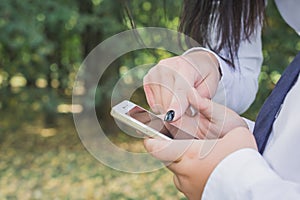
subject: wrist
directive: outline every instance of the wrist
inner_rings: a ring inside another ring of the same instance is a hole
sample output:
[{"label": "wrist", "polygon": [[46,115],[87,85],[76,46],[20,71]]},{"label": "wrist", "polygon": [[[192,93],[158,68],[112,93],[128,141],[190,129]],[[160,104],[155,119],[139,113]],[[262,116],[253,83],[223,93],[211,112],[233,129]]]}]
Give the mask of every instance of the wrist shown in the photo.
[{"label": "wrist", "polygon": [[209,50],[202,48],[200,49],[199,49],[191,51],[187,51],[183,56],[184,57],[188,59],[188,60],[192,62],[191,64],[195,65],[198,69],[198,65],[200,67],[204,62],[208,63],[214,70],[212,70],[216,73],[213,73],[217,76],[217,80],[220,80],[222,76],[222,72],[220,66],[220,64],[216,54]]}]

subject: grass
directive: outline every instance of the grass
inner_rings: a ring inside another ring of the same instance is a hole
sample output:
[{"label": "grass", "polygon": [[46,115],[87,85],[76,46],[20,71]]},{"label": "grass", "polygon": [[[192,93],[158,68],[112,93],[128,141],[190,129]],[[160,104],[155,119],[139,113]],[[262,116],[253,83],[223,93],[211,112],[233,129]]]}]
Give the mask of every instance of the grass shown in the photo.
[{"label": "grass", "polygon": [[[166,169],[162,169],[151,173],[133,174],[117,171],[110,168],[102,164],[89,154],[85,149],[79,139],[75,130],[71,116],[62,115],[57,117],[57,124],[54,128],[46,129],[43,125],[43,120],[38,119],[25,123],[19,123],[17,119],[3,119],[1,127],[0,152],[0,199],[76,199],[99,199],[103,200],[120,199],[128,200],[139,199],[147,199],[151,200],[160,199],[185,199],[182,194],[178,192],[173,184],[172,174]],[[122,141],[115,140],[120,146],[124,145],[128,148],[139,149],[143,148],[141,142],[132,142]],[[14,120],[9,122],[6,120]]]}]

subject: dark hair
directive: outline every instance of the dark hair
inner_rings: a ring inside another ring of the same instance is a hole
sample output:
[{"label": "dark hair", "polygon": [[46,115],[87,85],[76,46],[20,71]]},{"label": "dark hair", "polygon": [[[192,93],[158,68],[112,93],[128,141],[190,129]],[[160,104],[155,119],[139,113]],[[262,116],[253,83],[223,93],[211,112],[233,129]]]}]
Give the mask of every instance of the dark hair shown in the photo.
[{"label": "dark hair", "polygon": [[[223,58],[227,61],[234,67],[234,58],[237,54],[241,42],[245,40],[249,40],[251,36],[255,32],[257,25],[262,25],[266,3],[265,0],[184,0],[179,29],[179,31],[191,37],[202,45],[211,49],[215,52],[220,55],[221,50],[224,49],[226,53]],[[217,43],[215,42],[213,37],[217,38]],[[211,36],[213,32],[215,36]]]}]

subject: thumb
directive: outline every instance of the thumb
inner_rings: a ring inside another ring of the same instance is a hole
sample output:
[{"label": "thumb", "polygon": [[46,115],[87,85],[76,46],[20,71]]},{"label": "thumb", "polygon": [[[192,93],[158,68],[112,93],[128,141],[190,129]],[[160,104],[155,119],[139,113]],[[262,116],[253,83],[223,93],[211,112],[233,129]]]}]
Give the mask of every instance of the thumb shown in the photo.
[{"label": "thumb", "polygon": [[151,139],[145,139],[144,142],[145,149],[154,157],[159,160],[165,162],[175,162],[179,160],[182,156],[195,141],[196,140],[171,140]]}]

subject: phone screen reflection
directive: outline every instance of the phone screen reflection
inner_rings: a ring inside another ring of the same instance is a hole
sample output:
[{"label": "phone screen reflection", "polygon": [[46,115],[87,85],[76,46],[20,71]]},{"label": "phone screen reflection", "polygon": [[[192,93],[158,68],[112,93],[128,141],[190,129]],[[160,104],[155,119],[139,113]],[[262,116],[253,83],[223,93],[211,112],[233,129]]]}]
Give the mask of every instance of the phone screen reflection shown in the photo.
[{"label": "phone screen reflection", "polygon": [[136,106],[133,108],[128,112],[126,114],[157,131],[173,139],[198,139],[193,136],[189,134],[175,126],[167,122],[146,110],[138,106]]}]

